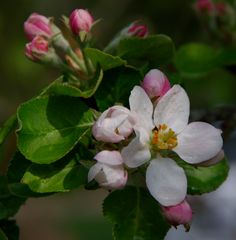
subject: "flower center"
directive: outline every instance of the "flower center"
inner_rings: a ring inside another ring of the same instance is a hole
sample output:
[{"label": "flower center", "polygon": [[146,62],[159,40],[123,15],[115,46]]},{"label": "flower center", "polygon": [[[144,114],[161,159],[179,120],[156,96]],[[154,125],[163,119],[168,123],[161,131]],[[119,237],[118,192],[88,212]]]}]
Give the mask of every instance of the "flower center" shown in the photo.
[{"label": "flower center", "polygon": [[175,132],[165,124],[161,124],[163,125],[159,125],[158,129],[153,130],[153,134],[152,136],[151,143],[153,146],[153,147],[158,149],[159,150],[171,150],[175,147],[176,147],[178,143],[177,140],[177,136]]}]

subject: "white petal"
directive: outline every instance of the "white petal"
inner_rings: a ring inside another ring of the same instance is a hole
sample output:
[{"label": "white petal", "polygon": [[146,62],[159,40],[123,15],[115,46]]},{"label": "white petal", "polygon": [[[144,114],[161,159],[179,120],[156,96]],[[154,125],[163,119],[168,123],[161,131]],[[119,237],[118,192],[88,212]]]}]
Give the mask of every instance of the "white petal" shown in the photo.
[{"label": "white petal", "polygon": [[193,122],[188,125],[178,136],[178,144],[174,151],[184,160],[189,163],[195,164],[200,162],[205,161],[217,155],[220,151],[222,147],[223,143],[220,130],[207,123],[201,122]]},{"label": "white petal", "polygon": [[135,138],[130,142],[128,146],[122,149],[121,154],[125,164],[129,167],[131,168],[135,168],[141,165],[150,160],[151,156],[151,155],[148,144],[149,138],[149,136],[147,132],[143,129],[142,133],[141,135],[138,131],[136,138]]},{"label": "white petal", "polygon": [[137,119],[140,125],[141,125],[149,131],[150,131],[154,128],[153,119],[152,121],[153,109],[153,105],[151,101],[145,91],[141,87],[137,86],[135,86],[131,92],[131,94],[129,98],[130,109],[132,113]]},{"label": "white petal", "polygon": [[120,152],[116,151],[112,151],[104,150],[95,155],[94,160],[95,158],[98,162],[106,164],[115,166],[116,165],[121,165],[123,162],[123,160],[121,156]]},{"label": "white petal", "polygon": [[88,182],[92,181],[101,170],[103,165],[99,163],[97,163],[91,167],[88,173]]},{"label": "white petal", "polygon": [[177,133],[181,132],[184,129],[188,122],[190,107],[189,99],[185,91],[182,87],[178,85],[174,85],[160,100],[157,105],[154,111],[154,122],[157,127],[161,124],[165,124],[170,128]]},{"label": "white petal", "polygon": [[166,158],[159,158],[151,161],[151,162],[147,169],[146,176],[146,183],[149,190],[151,194],[160,204],[164,206],[168,206],[177,205],[185,199],[187,191],[187,180],[183,169],[176,164],[172,159]]},{"label": "white petal", "polygon": [[105,188],[108,189],[120,189],[124,187],[126,183],[128,178],[128,174],[126,170],[124,170],[124,167],[120,165],[121,166],[113,166],[111,167],[107,165],[105,165],[103,166],[103,170],[106,180],[107,181],[101,182],[98,181],[100,186]]}]

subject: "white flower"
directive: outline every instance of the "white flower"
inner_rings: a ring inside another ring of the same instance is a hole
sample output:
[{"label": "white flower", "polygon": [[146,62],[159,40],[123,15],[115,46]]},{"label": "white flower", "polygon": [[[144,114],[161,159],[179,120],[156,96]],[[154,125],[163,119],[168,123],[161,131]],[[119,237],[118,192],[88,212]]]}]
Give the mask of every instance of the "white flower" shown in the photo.
[{"label": "white flower", "polygon": [[185,199],[187,188],[187,180],[183,169],[177,165],[175,161],[170,158],[163,158],[160,154],[162,150],[171,150],[178,154],[181,159],[191,164],[196,164],[214,157],[221,149],[223,143],[220,130],[207,123],[201,122],[195,122],[188,124],[189,112],[189,99],[186,93],[182,87],[178,85],[174,85],[160,100],[153,111],[153,105],[146,93],[141,87],[135,86],[131,93],[129,101],[131,113],[135,116],[137,122],[134,128],[137,136],[132,140],[128,146],[123,149],[121,153],[126,165],[131,168],[135,168],[151,160],[146,173],[146,183],[149,190],[153,197],[157,200],[164,206],[170,206],[175,205],[181,202]]},{"label": "white flower", "polygon": [[122,106],[113,106],[102,113],[98,120],[95,123],[92,130],[94,136],[97,140],[106,142],[117,143],[123,140],[130,135],[133,131],[134,120],[132,119],[130,111],[126,108]]},{"label": "white flower", "polygon": [[92,181],[94,178],[99,184],[99,186],[110,190],[113,189],[120,189],[124,187],[127,181],[128,175],[126,170],[124,169],[123,164],[123,160],[120,153],[117,151],[110,151],[104,150],[100,152],[93,158],[98,162],[90,168],[88,175],[88,182]]}]

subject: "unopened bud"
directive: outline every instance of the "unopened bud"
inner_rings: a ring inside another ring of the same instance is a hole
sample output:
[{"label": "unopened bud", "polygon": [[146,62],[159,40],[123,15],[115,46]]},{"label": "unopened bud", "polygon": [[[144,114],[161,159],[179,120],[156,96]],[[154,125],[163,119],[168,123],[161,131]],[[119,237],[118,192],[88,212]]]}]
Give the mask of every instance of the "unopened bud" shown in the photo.
[{"label": "unopened bud", "polygon": [[34,13],[29,16],[29,18],[25,21],[24,26],[24,30],[28,39],[31,41],[35,36],[40,35],[47,37],[50,37],[52,34],[52,30],[50,24],[50,19],[42,15],[36,14],[38,13]]},{"label": "unopened bud", "polygon": [[146,74],[143,81],[141,85],[142,87],[146,92],[150,98],[156,98],[161,97],[171,88],[170,83],[166,76],[160,70],[156,69],[152,69]]},{"label": "unopened bud", "polygon": [[69,22],[72,32],[77,35],[82,31],[89,32],[94,21],[92,16],[87,10],[81,9],[75,9],[71,14],[69,20]]},{"label": "unopened bud", "polygon": [[128,31],[129,32],[127,32],[129,36],[145,37],[148,35],[148,29],[146,25],[137,23],[138,22],[135,22],[129,26]]},{"label": "unopened bud", "polygon": [[37,61],[42,59],[48,52],[49,51],[48,42],[44,37],[40,36],[36,36],[32,41],[32,42],[26,44],[25,53],[26,56],[30,59],[34,61]]},{"label": "unopened bud", "polygon": [[200,12],[201,13],[205,13],[209,14],[214,11],[214,5],[212,1],[210,0],[197,0],[195,4],[196,10]]},{"label": "unopened bud", "polygon": [[162,207],[163,212],[165,216],[171,225],[175,226],[175,227],[182,224],[186,226],[186,230],[188,227],[187,227],[191,221],[192,217],[192,210],[190,206],[186,200],[185,200],[178,205],[166,207]]}]

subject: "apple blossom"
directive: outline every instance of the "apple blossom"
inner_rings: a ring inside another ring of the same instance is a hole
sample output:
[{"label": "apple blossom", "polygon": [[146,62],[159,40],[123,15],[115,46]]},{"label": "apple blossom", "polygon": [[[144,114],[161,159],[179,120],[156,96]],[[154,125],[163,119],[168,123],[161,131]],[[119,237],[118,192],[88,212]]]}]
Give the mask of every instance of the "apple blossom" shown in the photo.
[{"label": "apple blossom", "polygon": [[93,180],[94,179],[99,183],[100,187],[102,187],[110,190],[113,189],[120,189],[124,187],[126,183],[128,178],[128,174],[126,170],[124,169],[123,164],[123,160],[119,151],[110,151],[104,150],[100,152],[93,158],[98,162],[90,168],[88,175],[88,180],[89,182]]},{"label": "apple blossom", "polygon": [[75,9],[71,14],[69,19],[69,23],[72,31],[74,34],[78,35],[80,31],[82,31],[89,32],[94,21],[92,16],[87,10],[81,9]]},{"label": "apple blossom", "polygon": [[40,15],[36,13],[32,13],[29,17],[25,22],[24,25],[24,29],[27,37],[31,42],[35,36],[40,35],[47,37],[50,37],[52,34],[52,30],[50,24],[50,19],[42,15]]},{"label": "apple blossom", "polygon": [[181,224],[183,225],[187,225],[191,222],[192,218],[192,210],[190,206],[186,200],[184,200],[184,201],[174,206],[163,207],[162,209],[165,216],[170,223],[172,225],[176,227],[177,226]]},{"label": "apple blossom", "polygon": [[126,108],[122,106],[114,106],[110,108],[103,112],[99,118],[93,126],[93,130],[92,128],[93,135],[97,140],[107,142],[116,143],[121,141],[128,137],[132,132],[133,130],[134,120],[130,113],[129,109]]},{"label": "apple blossom", "polygon": [[180,85],[175,85],[159,100],[153,112],[153,104],[143,89],[139,86],[135,86],[131,93],[129,101],[131,113],[136,117],[136,124],[134,128],[137,136],[127,146],[123,148],[121,153],[125,164],[131,168],[135,168],[149,161],[150,161],[146,174],[146,184],[152,196],[164,206],[176,205],[185,199],[187,187],[187,180],[183,169],[177,165],[175,161],[170,158],[160,156],[163,150],[174,151],[183,160],[191,164],[199,163],[207,160],[213,157],[221,150],[223,142],[221,135],[221,131],[207,123],[201,122],[195,122],[188,124],[189,112],[189,99],[186,93]]},{"label": "apple blossom", "polygon": [[146,92],[149,97],[151,98],[155,98],[163,96],[167,91],[171,88],[169,80],[167,78],[160,70],[156,69],[152,69],[146,74],[143,81],[141,85]]}]

